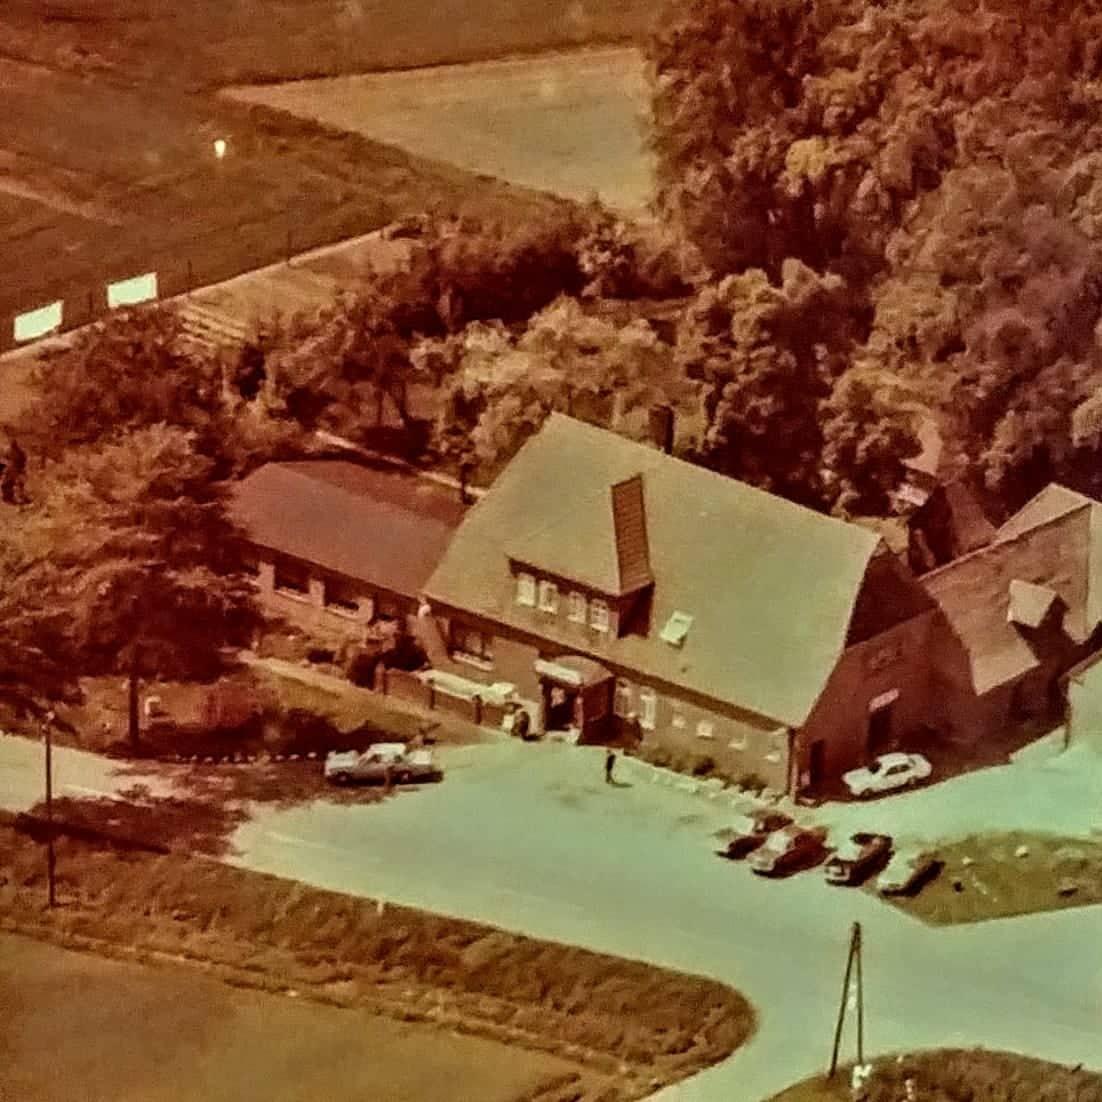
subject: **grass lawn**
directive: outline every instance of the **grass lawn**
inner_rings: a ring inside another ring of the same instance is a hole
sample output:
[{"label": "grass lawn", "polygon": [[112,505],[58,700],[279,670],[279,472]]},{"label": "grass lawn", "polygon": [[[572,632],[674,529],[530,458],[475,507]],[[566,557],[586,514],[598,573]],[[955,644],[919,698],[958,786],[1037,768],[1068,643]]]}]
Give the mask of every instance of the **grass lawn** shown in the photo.
[{"label": "grass lawn", "polygon": [[[1020,832],[971,836],[934,847],[945,864],[941,873],[913,896],[884,897],[888,902],[932,925],[951,925],[1094,904],[1102,902],[1102,841]],[[1015,855],[1023,845],[1028,852],[1023,856]]]},{"label": "grass lawn", "polygon": [[557,1083],[587,1085],[577,1066],[549,1055],[415,1023],[403,1023],[361,1010],[349,1010],[228,985],[191,970],[145,965],[74,952],[25,938],[0,934],[0,1016],[5,1024],[0,1047],[0,1098],[29,1102],[234,1102],[262,1098],[270,1102],[385,1098],[393,1102],[432,1102],[456,1096],[455,1084],[462,1083],[462,1096],[489,1102],[512,1102]]},{"label": "grass lawn", "polygon": [[[18,826],[0,823],[0,929],[128,960],[183,963],[235,986],[298,996],[354,1012],[371,1011],[392,1019],[426,1023],[555,1056],[609,1091],[605,1100],[639,1098],[729,1056],[754,1031],[754,1011],[740,995],[720,983],[559,944],[542,942],[474,923],[318,889],[179,852],[152,854],[66,833],[57,840],[58,908],[45,908],[45,855],[38,840],[43,830]],[[483,1098],[482,1093],[455,1090],[438,1093],[439,1098]],[[331,1098],[322,1090],[296,1097]],[[396,1097],[368,1091],[359,1097]]]},{"label": "grass lawn", "polygon": [[[1044,1102],[1095,1102],[1102,1097],[1102,1073],[1069,1068],[1016,1054],[978,1050],[935,1050],[873,1060],[874,1074],[868,1085],[867,1102],[903,1102],[906,1098],[906,1080],[913,1080],[915,1096],[921,1102]],[[839,1071],[833,1082],[820,1077],[798,1084],[776,1095],[770,1102],[851,1102],[849,1067]]]}]

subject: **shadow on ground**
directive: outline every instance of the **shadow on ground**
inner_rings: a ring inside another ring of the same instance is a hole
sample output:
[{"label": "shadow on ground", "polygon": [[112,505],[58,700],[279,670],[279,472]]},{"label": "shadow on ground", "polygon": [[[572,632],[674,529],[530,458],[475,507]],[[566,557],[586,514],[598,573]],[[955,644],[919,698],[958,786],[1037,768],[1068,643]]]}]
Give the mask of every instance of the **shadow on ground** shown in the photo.
[{"label": "shadow on ground", "polygon": [[[242,805],[189,796],[154,794],[148,785],[135,784],[117,793],[117,797],[60,798],[53,801],[52,816],[56,832],[155,850],[178,850],[214,857],[229,856],[233,851],[229,841],[236,829],[249,818],[247,808]],[[40,831],[46,819],[46,804],[41,801],[27,814]]]}]

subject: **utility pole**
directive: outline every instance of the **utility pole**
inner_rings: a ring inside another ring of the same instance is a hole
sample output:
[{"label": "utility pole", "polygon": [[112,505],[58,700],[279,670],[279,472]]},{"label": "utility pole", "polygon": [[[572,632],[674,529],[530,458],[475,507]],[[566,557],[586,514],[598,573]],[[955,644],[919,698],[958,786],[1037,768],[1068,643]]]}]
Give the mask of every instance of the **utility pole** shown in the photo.
[{"label": "utility pole", "polygon": [[[857,1058],[860,1065],[864,1064],[864,1019],[863,994],[862,944],[860,923],[855,922],[852,927],[850,942],[845,970],[828,1077],[832,1079],[836,1074],[840,1050],[842,1034],[847,1011],[852,997],[857,1015]],[[851,992],[851,979],[854,983],[855,990]]]},{"label": "utility pole", "polygon": [[55,714],[50,710],[44,717],[43,731],[45,744],[45,793],[47,828],[47,862],[48,906],[53,909],[56,905],[56,859],[52,800],[53,796],[52,757],[52,725]]}]

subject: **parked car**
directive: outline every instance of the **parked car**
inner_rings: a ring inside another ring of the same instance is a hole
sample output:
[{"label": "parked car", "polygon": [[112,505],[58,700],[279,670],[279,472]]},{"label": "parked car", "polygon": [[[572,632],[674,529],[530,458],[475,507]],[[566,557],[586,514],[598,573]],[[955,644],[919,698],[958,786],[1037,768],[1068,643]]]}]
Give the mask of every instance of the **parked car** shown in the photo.
[{"label": "parked car", "polygon": [[723,832],[722,839],[725,843],[724,848],[717,851],[718,855],[731,859],[738,859],[744,857],[763,843],[769,835],[791,824],[793,820],[787,814],[773,809],[764,808],[754,810],[738,818],[729,830]]},{"label": "parked car", "polygon": [[913,786],[930,777],[932,768],[928,760],[919,754],[896,752],[879,756],[869,766],[849,771],[843,775],[843,780],[849,792],[855,797],[864,797],[886,793]]},{"label": "parked car", "polygon": [[942,863],[934,853],[917,849],[899,850],[878,877],[876,885],[879,892],[885,895],[908,894],[917,890],[940,871]]},{"label": "parked car", "polygon": [[442,774],[435,762],[431,750],[425,749],[410,750],[405,743],[380,743],[372,746],[365,751],[330,752],[324,761],[324,777],[333,784],[369,783],[384,783],[389,779],[394,784],[439,780]]},{"label": "parked car", "polygon": [[860,832],[854,834],[831,855],[825,867],[825,877],[828,883],[844,885],[857,885],[887,864],[892,852],[892,840],[888,835]]},{"label": "parked car", "polygon": [[825,855],[827,832],[825,827],[804,828],[791,824],[770,834],[761,845],[750,855],[749,864],[754,873],[767,876],[779,876],[815,864]]}]

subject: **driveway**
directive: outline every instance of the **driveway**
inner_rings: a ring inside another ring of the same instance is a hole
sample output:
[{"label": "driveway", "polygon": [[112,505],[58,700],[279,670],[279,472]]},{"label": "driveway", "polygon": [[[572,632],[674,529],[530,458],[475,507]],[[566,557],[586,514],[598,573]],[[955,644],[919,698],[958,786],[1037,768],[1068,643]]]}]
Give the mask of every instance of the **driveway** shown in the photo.
[{"label": "driveway", "polygon": [[1034,831],[1082,836],[1102,831],[1102,755],[1082,745],[1059,754],[1024,757],[1019,761],[985,768],[889,798],[823,805],[812,817],[840,832],[867,829],[884,830],[899,839],[932,841],[988,831]]},{"label": "driveway", "polygon": [[[747,868],[720,861],[712,853],[711,832],[725,824],[729,811],[701,797],[644,783],[621,787],[604,786],[600,752],[555,745],[508,743],[444,751],[445,781],[371,807],[320,802],[288,809],[260,806],[234,836],[238,864],[322,886],[401,902],[714,977],[740,988],[761,1011],[759,1035],[731,1060],[664,1094],[667,1099],[756,1102],[801,1075],[820,1070],[828,1059],[850,924],[860,919],[865,930],[866,1034],[868,1052],[946,1044],[1014,1049],[1069,1063],[1098,1063],[1102,1006],[1102,916],[1093,908],[972,927],[931,930],[862,892],[828,888],[815,872],[779,882],[758,880]],[[35,802],[26,789],[37,784],[36,746],[0,738],[0,802]],[[114,784],[110,766],[70,752],[58,754],[58,783]]]}]

